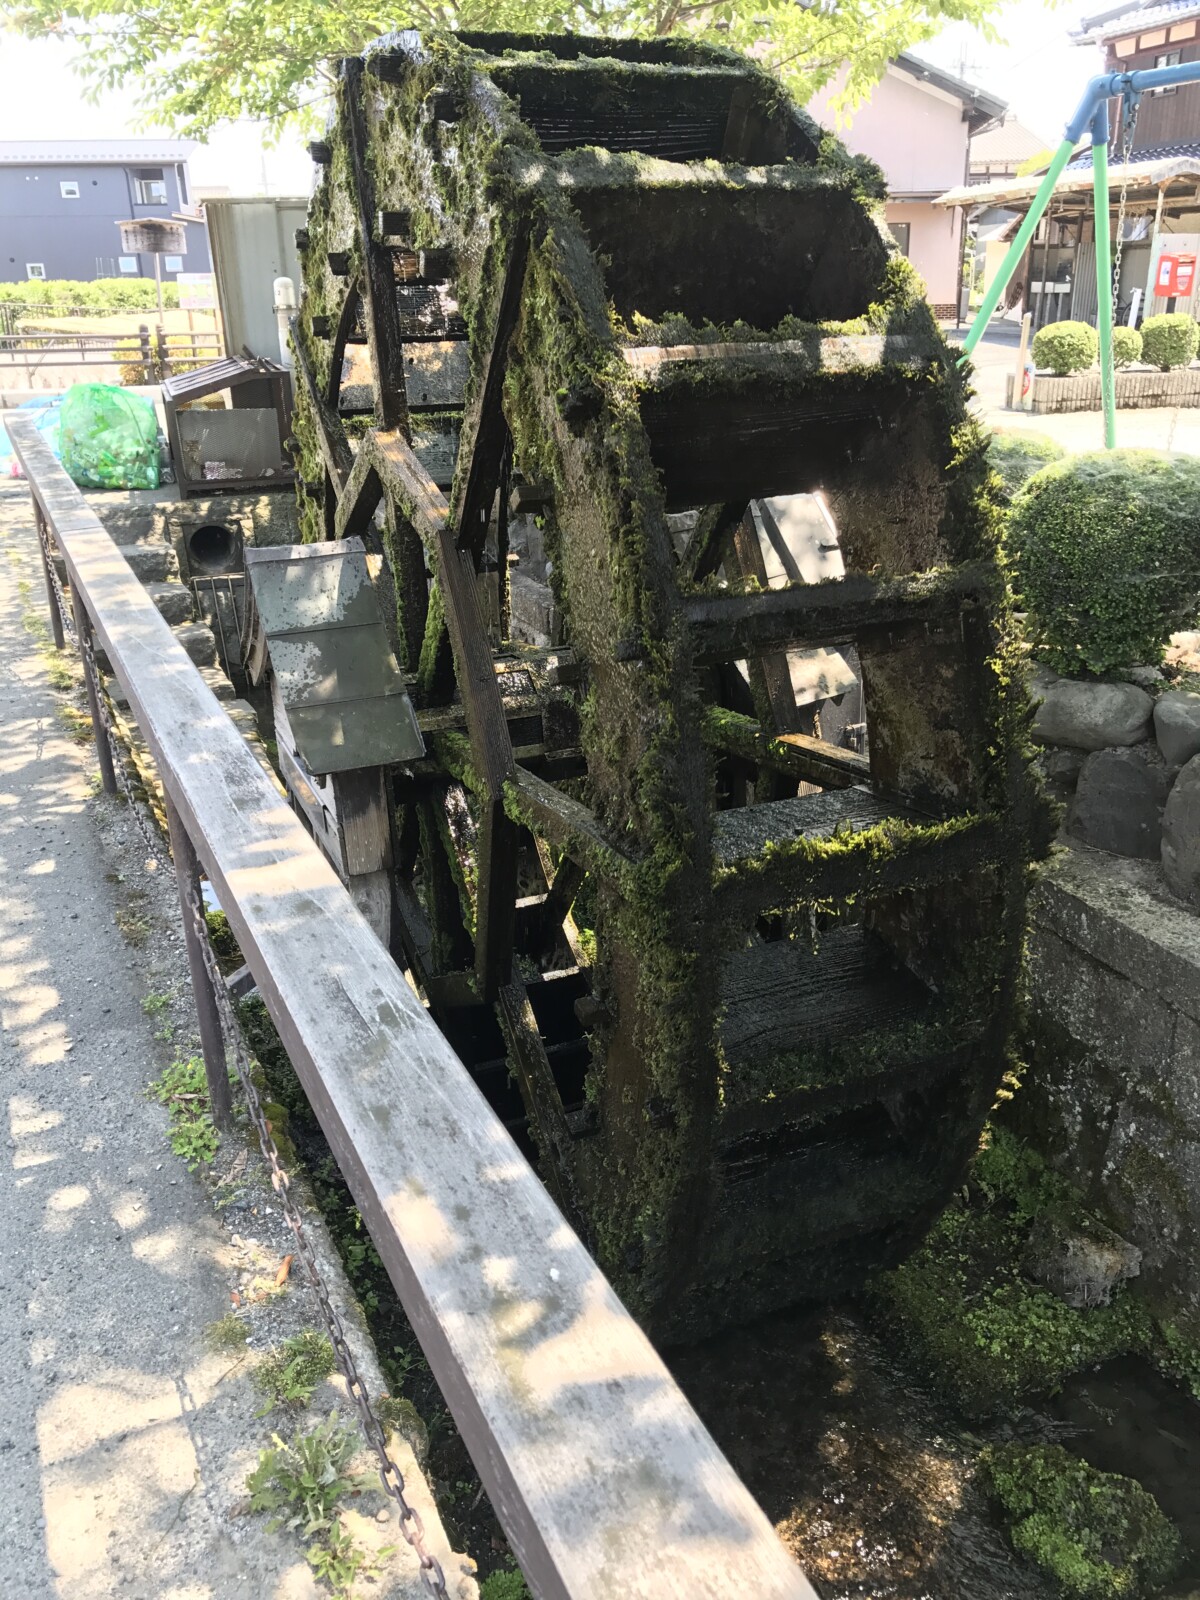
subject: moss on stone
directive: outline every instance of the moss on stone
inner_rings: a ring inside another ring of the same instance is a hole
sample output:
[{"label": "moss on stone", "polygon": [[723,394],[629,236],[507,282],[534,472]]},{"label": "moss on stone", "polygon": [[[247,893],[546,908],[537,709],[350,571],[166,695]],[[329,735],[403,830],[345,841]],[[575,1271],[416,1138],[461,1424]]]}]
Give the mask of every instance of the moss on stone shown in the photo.
[{"label": "moss on stone", "polygon": [[1050,1575],[1067,1595],[1082,1600],[1131,1600],[1153,1593],[1173,1576],[1182,1559],[1180,1535],[1151,1494],[1131,1478],[1098,1471],[1060,1446],[1010,1444],[985,1450],[981,1464],[985,1484],[1001,1508],[1014,1549]]}]

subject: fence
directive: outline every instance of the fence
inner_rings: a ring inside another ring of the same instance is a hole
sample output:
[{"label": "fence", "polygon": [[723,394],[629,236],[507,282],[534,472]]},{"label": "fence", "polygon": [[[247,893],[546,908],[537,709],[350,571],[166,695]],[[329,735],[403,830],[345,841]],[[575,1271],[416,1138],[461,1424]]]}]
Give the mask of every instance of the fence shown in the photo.
[{"label": "fence", "polygon": [[[81,639],[102,773],[106,765],[89,637],[101,642],[153,754],[165,791],[184,903],[191,893],[191,851],[216,893],[537,1600],[815,1600],[814,1592],[471,1079],[288,805],[258,764],[120,554],[27,417],[9,423],[46,544],[54,540],[66,566]],[[192,959],[201,1022],[215,1011],[211,975]],[[45,564],[57,639],[62,639],[51,565]],[[190,957],[196,956],[196,929],[184,915]]]},{"label": "fence", "polygon": [[151,327],[143,322],[135,331],[123,334],[103,333],[68,334],[64,330],[0,333],[0,387],[6,376],[21,372],[31,381],[33,374],[49,369],[104,367],[135,368],[138,374],[131,381],[144,384],[158,383],[166,376],[218,358],[224,352],[220,334],[189,331],[167,333],[162,326]]}]

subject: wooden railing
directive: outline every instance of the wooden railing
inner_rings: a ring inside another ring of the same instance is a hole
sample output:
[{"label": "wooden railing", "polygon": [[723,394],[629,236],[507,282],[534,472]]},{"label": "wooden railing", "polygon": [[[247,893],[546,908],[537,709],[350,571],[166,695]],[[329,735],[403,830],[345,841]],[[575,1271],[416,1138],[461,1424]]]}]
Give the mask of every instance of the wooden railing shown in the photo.
[{"label": "wooden railing", "polygon": [[223,351],[223,340],[217,331],[166,331],[163,327],[140,324],[136,330],[125,333],[72,333],[65,330],[0,332],[0,377],[13,370],[30,374],[47,369],[113,366],[141,369],[138,381],[151,385],[174,372],[219,359]]},{"label": "wooden railing", "polygon": [[277,789],[261,769],[108,535],[28,419],[13,415],[8,425],[40,516],[64,558],[78,622],[95,630],[153,754],[169,804],[216,893],[534,1595],[544,1600],[815,1600],[814,1592],[628,1313]]}]

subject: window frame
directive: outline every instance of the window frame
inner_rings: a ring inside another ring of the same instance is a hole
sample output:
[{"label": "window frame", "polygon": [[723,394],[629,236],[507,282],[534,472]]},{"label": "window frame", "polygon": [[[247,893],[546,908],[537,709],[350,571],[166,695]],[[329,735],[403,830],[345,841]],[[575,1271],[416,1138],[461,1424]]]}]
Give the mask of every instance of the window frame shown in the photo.
[{"label": "window frame", "polygon": [[[1180,48],[1155,54],[1153,66],[1155,70],[1182,64],[1182,53]],[[1156,97],[1176,94],[1178,85],[1170,85],[1148,90],[1148,95]]]},{"label": "window frame", "polygon": [[911,235],[911,221],[892,221],[888,220],[887,226],[898,248],[905,259],[910,259]]},{"label": "window frame", "polygon": [[[169,202],[165,168],[147,168],[134,170],[134,188],[137,205],[165,205]],[[151,194],[151,190],[158,191]]]},{"label": "window frame", "polygon": [[118,257],[118,267],[121,275],[140,275],[139,261],[137,255],[123,255]]},{"label": "window frame", "polygon": [[80,183],[75,180],[59,180],[60,197],[64,199],[80,199]]}]

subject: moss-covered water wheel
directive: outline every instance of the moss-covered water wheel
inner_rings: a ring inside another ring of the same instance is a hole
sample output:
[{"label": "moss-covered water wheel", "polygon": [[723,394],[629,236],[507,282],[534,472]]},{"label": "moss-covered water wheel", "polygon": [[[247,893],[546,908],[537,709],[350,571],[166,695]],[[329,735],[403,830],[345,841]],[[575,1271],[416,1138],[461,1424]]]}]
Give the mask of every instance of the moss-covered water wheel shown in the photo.
[{"label": "moss-covered water wheel", "polygon": [[[396,777],[396,948],[486,1096],[514,1130],[631,1305],[660,1337],[682,1338],[786,1302],[838,1292],[907,1249],[959,1179],[1001,1075],[1020,952],[1027,865],[1046,840],[1045,815],[1025,762],[1026,704],[1015,671],[985,447],[919,283],[884,231],[871,173],[852,161],[748,61],[678,40],[643,44],[473,34],[426,45],[406,34],[346,63],[302,251],[305,285],[297,329],[299,467],[307,537],[361,535],[381,552],[428,756]],[[845,579],[765,591],[744,546],[748,501],[821,488],[834,512],[849,570]],[[782,651],[827,643],[858,651],[870,738],[867,760],[797,731],[776,674]],[[508,507],[514,496],[540,506],[567,638],[555,651],[505,641]],[[668,513],[699,510],[683,550],[670,537]],[[748,661],[752,707],[734,663]]]}]

